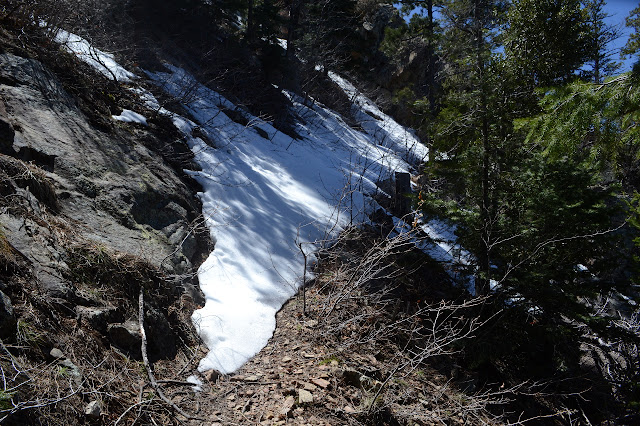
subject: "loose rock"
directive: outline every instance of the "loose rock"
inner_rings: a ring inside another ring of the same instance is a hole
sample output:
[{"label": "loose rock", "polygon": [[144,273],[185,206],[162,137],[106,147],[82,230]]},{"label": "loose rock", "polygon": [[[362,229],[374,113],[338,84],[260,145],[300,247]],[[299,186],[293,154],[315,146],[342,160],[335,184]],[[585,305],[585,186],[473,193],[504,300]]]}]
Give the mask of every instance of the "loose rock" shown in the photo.
[{"label": "loose rock", "polygon": [[64,354],[61,350],[57,348],[53,348],[50,352],[50,355],[54,358],[58,359],[62,359],[66,358]]},{"label": "loose rock", "polygon": [[313,403],[313,397],[312,393],[305,389],[300,389],[298,393],[298,403],[301,404],[308,404]]},{"label": "loose rock", "polygon": [[324,379],[320,378],[316,378],[311,380],[314,384],[324,389],[325,389],[330,386],[330,382]]},{"label": "loose rock", "polygon": [[99,419],[102,413],[102,409],[101,404],[100,402],[96,400],[97,401],[92,401],[86,406],[85,411],[85,415],[90,418],[93,419]]},{"label": "loose rock", "polygon": [[81,386],[83,381],[83,377],[81,372],[79,368],[69,359],[65,359],[59,362],[59,364],[62,367],[67,369],[67,373],[73,380],[76,386]]},{"label": "loose rock", "polygon": [[279,413],[281,419],[288,417],[292,410],[295,404],[295,400],[293,396],[288,396],[282,406]]},{"label": "loose rock", "polygon": [[121,319],[118,314],[118,309],[115,307],[94,307],[76,306],[76,314],[79,319],[83,320],[92,327],[102,333],[106,333],[107,331],[108,324],[116,322]]}]

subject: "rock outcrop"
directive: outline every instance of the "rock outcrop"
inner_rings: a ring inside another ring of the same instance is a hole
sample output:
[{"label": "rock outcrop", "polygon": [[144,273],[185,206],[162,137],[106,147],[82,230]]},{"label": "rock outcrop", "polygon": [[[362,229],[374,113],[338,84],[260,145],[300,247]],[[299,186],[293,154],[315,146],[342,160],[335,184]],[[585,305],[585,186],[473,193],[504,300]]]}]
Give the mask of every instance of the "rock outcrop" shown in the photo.
[{"label": "rock outcrop", "polygon": [[[168,121],[147,111],[149,126],[118,122],[110,117],[117,112],[95,105],[68,92],[62,77],[38,60],[7,53],[0,53],[0,221],[0,256],[5,268],[0,273],[7,283],[0,294],[0,338],[16,339],[17,318],[24,316],[25,306],[39,304],[54,321],[72,317],[80,326],[96,332],[100,339],[136,358],[140,357],[139,335],[126,340],[122,332],[135,314],[136,293],[144,287],[150,295],[145,313],[148,328],[150,359],[170,358],[176,355],[176,315],[170,316],[167,308],[183,296],[199,302],[195,269],[211,249],[208,234],[201,216],[201,204],[195,195],[200,188],[182,169],[190,166],[188,150]],[[133,94],[115,84],[115,93],[108,93],[114,104],[132,102]],[[81,82],[83,70],[69,68]]]},{"label": "rock outcrop", "polygon": [[110,132],[95,129],[52,73],[36,60],[5,54],[0,56],[1,81],[14,84],[0,84],[0,95],[4,101],[5,111],[0,107],[0,133],[4,153],[37,166],[54,184],[56,197],[64,214],[86,238],[107,245],[115,250],[141,256],[176,273],[185,273],[192,267],[200,242],[191,225],[200,213],[200,206],[194,195],[194,190],[185,183],[185,178],[165,163],[162,156],[145,147],[144,140],[155,137],[151,131],[131,124],[114,123]]}]

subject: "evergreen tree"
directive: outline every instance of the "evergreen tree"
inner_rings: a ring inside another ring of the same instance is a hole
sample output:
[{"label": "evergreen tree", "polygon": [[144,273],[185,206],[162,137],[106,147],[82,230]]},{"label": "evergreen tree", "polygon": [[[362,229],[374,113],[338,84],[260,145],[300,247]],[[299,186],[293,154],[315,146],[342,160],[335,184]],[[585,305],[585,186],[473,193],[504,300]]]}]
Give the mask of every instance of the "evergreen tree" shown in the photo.
[{"label": "evergreen tree", "polygon": [[640,62],[638,58],[640,51],[640,5],[630,12],[629,16],[626,19],[626,26],[630,27],[633,31],[630,35],[628,40],[625,46],[622,50],[622,54],[626,56],[636,56],[636,62],[634,65],[634,72],[640,72],[639,66]]},{"label": "evergreen tree", "polygon": [[433,126],[438,112],[438,108],[441,83],[438,78],[441,28],[435,17],[436,9],[441,6],[441,1],[435,0],[424,0],[420,1],[401,1],[402,11],[405,17],[411,14],[409,22],[396,28],[386,27],[385,38],[379,49],[394,61],[400,62],[399,67],[418,48],[426,48],[426,59],[421,64],[421,68],[425,70],[423,77],[398,90],[395,99],[396,104],[407,104],[401,106],[409,109],[410,113],[405,115],[414,118],[409,123],[413,128],[417,129],[424,142],[429,147],[429,161],[432,161],[435,148],[433,144]]},{"label": "evergreen tree", "polygon": [[588,54],[588,63],[591,67],[591,71],[585,75],[597,83],[601,82],[604,77],[612,75],[622,65],[612,59],[615,51],[609,47],[609,44],[620,37],[620,31],[615,27],[605,23],[605,19],[611,15],[604,11],[605,0],[585,0],[585,10],[587,23],[590,29],[590,35],[592,42]]},{"label": "evergreen tree", "polygon": [[605,202],[614,188],[601,184],[599,169],[591,166],[583,150],[574,149],[557,158],[547,156],[531,138],[525,143],[525,133],[513,126],[514,120],[530,115],[532,98],[530,89],[522,90],[521,75],[509,58],[499,54],[501,21],[499,11],[506,11],[506,4],[498,2],[450,1],[442,11],[446,19],[443,52],[446,61],[442,109],[439,113],[436,140],[440,154],[431,169],[440,182],[440,189],[430,197],[424,197],[423,208],[455,219],[462,244],[473,252],[477,260],[476,294],[488,294],[490,279],[500,283],[500,293],[506,297],[525,295],[523,305],[537,306],[547,314],[556,315],[551,305],[565,296],[574,300],[579,291],[573,286],[579,273],[574,269],[577,264],[598,258],[605,245],[596,243],[601,232],[607,229],[610,213]]},{"label": "evergreen tree", "polygon": [[476,282],[476,294],[485,294],[489,291],[492,237],[491,201],[492,159],[495,148],[492,144],[498,136],[495,124],[495,114],[489,109],[496,96],[494,76],[493,52],[497,46],[497,31],[500,21],[500,12],[506,7],[503,2],[492,0],[448,0],[441,11],[445,19],[444,45],[446,65],[446,75],[443,86],[447,92],[443,101],[443,109],[439,116],[440,134],[436,144],[437,150],[447,152],[449,161],[464,169],[458,176],[460,182],[466,189],[468,207],[478,214],[469,216],[470,220],[469,227],[477,230],[474,241],[470,241],[478,258],[478,278]]},{"label": "evergreen tree", "polygon": [[580,0],[514,0],[508,14],[508,24],[505,30],[505,52],[520,78],[528,82],[530,87],[553,85],[572,80],[577,70],[589,59],[589,54],[593,49],[594,40],[590,36],[589,26],[580,4]]}]

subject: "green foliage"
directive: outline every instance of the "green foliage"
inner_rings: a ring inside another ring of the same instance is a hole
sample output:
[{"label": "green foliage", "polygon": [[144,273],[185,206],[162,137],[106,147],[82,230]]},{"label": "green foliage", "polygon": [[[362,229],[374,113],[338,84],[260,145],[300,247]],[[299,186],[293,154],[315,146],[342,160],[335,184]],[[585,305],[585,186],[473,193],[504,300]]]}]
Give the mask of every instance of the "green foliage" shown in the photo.
[{"label": "green foliage", "polygon": [[416,96],[414,92],[411,87],[404,87],[394,93],[393,100],[394,104],[404,104],[412,102]]},{"label": "green foliage", "polygon": [[16,392],[12,392],[8,391],[0,390],[0,410],[6,410],[12,408],[12,400],[13,398],[16,394]]},{"label": "green foliage", "polygon": [[[402,52],[406,52],[415,41],[421,40],[427,43],[435,44],[440,36],[441,29],[439,24],[434,18],[433,23],[429,18],[429,11],[422,7],[410,9],[412,14],[408,22],[403,22],[403,24],[397,27],[385,27],[385,36],[379,49],[390,58],[398,59]],[[405,3],[404,7],[409,7]],[[433,8],[431,13],[433,14]]]},{"label": "green foliage", "polygon": [[[481,281],[498,280],[503,298],[518,300],[514,304],[554,316],[564,306],[577,315],[581,310],[575,298],[593,289],[575,284],[583,281],[575,268],[577,264],[589,264],[594,268],[599,259],[603,259],[609,247],[605,242],[613,211],[609,208],[616,186],[602,184],[601,169],[591,164],[592,158],[576,146],[552,157],[542,144],[552,144],[548,135],[535,142],[519,120],[535,108],[532,93],[522,89],[521,74],[515,72],[510,58],[493,53],[501,39],[496,33],[504,5],[499,2],[480,2],[485,14],[477,12],[477,2],[453,1],[446,3],[448,23],[444,35],[450,63],[443,86],[446,91],[434,127],[434,146],[440,154],[425,172],[439,181],[437,191],[422,195],[424,212],[451,219],[457,226],[461,244],[476,256],[478,269],[477,274]],[[548,11],[550,5],[522,2],[518,6]],[[549,113],[549,127],[570,125]],[[592,123],[596,121],[589,111],[584,114]]]},{"label": "green foliage", "polygon": [[329,365],[334,361],[339,363],[341,361],[335,356],[331,356],[329,357],[324,359],[320,361],[318,365],[320,366]]},{"label": "green foliage", "polygon": [[[597,289],[583,282],[584,274],[575,268],[577,264],[587,264],[594,273],[606,267],[605,261],[612,248],[610,219],[615,211],[615,206],[608,205],[618,187],[601,185],[599,171],[580,158],[551,160],[539,153],[527,153],[528,146],[506,146],[492,156],[490,227],[489,252],[492,264],[491,277],[500,283],[500,295],[505,299],[514,299],[509,303],[538,311],[542,314],[554,316],[561,312],[570,317],[583,311],[576,298],[580,295],[590,295]],[[480,178],[478,167],[472,168],[473,149],[460,158],[436,161],[432,173],[447,184],[437,192],[421,195],[423,211],[429,216],[434,215],[447,218],[457,225],[461,245],[475,253],[486,249],[478,231],[483,224],[477,200],[480,195],[478,185],[472,183]]]},{"label": "green foliage", "polygon": [[615,204],[610,206],[615,186],[602,185],[599,171],[580,158],[545,159],[541,154],[535,154],[513,166],[501,176],[500,201],[499,215],[494,230],[495,235],[493,253],[496,264],[495,278],[500,280],[503,292],[509,297],[522,296],[521,304],[530,309],[538,309],[546,316],[554,316],[561,312],[568,317],[584,311],[575,297],[589,295],[596,289],[584,281],[584,273],[575,268],[579,264],[588,265],[592,272],[597,273],[612,248],[609,241],[614,235],[608,232],[613,226],[610,221],[615,211]]},{"label": "green foliage", "polygon": [[633,74],[624,74],[600,84],[576,82],[565,86],[549,89],[545,92],[540,104],[544,112],[536,117],[517,121],[516,127],[528,131],[527,142],[542,146],[545,153],[555,159],[576,151],[587,152],[590,160],[604,166],[610,163],[614,164],[625,147],[638,145],[639,140],[638,121],[640,117],[640,92],[637,79]]},{"label": "green foliage", "polygon": [[385,27],[385,36],[380,46],[380,50],[386,55],[391,58],[395,57],[398,51],[402,49],[404,42],[407,37],[409,33],[409,28],[406,24],[397,28]]},{"label": "green foliage", "polygon": [[633,31],[630,35],[628,40],[625,46],[622,50],[622,54],[627,55],[632,55],[637,56],[640,51],[640,6],[632,10],[629,15],[626,19],[626,26],[630,27]]},{"label": "green foliage", "polygon": [[61,377],[69,377],[70,373],[70,371],[69,367],[65,366],[59,366],[56,374]]},{"label": "green foliage", "polygon": [[505,52],[514,69],[526,81],[539,85],[548,85],[570,80],[587,59],[593,42],[585,16],[580,6],[580,0],[557,1],[553,0],[515,0],[508,11],[508,25],[505,29]]},{"label": "green foliage", "polygon": [[[628,220],[631,226],[633,226],[636,230],[640,230],[640,193],[636,191],[628,202],[627,206],[629,214]],[[634,253],[634,261],[636,265],[640,265],[640,256],[636,249],[636,253]],[[633,241],[636,247],[640,247],[640,236],[636,236]],[[636,282],[638,279],[636,276]]]}]

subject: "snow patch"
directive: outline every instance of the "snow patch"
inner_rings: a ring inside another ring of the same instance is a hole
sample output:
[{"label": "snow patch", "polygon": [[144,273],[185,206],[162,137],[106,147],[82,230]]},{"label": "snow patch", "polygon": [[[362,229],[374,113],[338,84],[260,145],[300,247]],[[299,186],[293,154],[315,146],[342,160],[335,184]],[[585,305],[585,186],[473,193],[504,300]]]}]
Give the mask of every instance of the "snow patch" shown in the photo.
[{"label": "snow patch", "polygon": [[278,38],[277,37],[277,42],[280,47],[286,51],[287,49],[288,43],[286,39]]},{"label": "snow patch", "polygon": [[61,44],[68,51],[74,54],[80,59],[110,79],[114,79],[121,82],[129,82],[137,77],[134,74],[125,69],[116,62],[113,55],[92,47],[88,41],[79,36],[60,29],[56,32],[55,41]]},{"label": "snow patch", "polygon": [[113,115],[112,118],[119,121],[130,123],[138,123],[147,126],[147,121],[145,117],[135,112],[130,110],[124,109],[121,114],[117,116]]},{"label": "snow patch", "polygon": [[[378,118],[364,117],[371,125],[369,131],[363,133],[351,128],[333,111],[288,93],[297,114],[304,116],[304,123],[298,123],[295,131],[303,138],[296,140],[280,132],[269,123],[251,116],[248,121],[270,135],[267,141],[253,129],[234,122],[219,107],[237,109],[231,102],[216,92],[201,85],[180,68],[168,67],[169,72],[149,74],[170,96],[184,100],[183,104],[193,121],[173,115],[174,123],[185,135],[202,171],[190,173],[203,185],[202,206],[217,247],[199,270],[200,285],[207,299],[205,307],[194,313],[193,320],[210,351],[198,366],[201,371],[215,369],[223,373],[233,372],[266,345],[275,328],[275,315],[285,301],[295,294],[300,284],[304,263],[298,244],[302,243],[310,262],[314,261],[313,244],[325,241],[347,226],[367,220],[367,214],[375,204],[369,196],[377,191],[376,182],[389,178],[397,171],[409,172],[409,161],[426,157],[426,150],[414,137],[381,113]],[[200,138],[191,136],[196,126],[207,133],[217,148],[213,148]],[[373,126],[390,130],[381,133]]]},{"label": "snow patch", "polygon": [[196,385],[191,387],[191,389],[195,392],[202,392],[202,387],[203,383],[197,376],[193,375],[191,375],[185,380],[189,383]]},{"label": "snow patch", "polygon": [[[132,88],[148,108],[170,117],[189,145],[202,171],[189,172],[202,186],[203,213],[216,247],[198,271],[200,286],[206,298],[205,306],[194,313],[192,319],[209,350],[208,354],[199,364],[199,371],[215,369],[225,374],[235,371],[265,346],[275,330],[275,314],[298,289],[304,267],[303,247],[309,263],[315,262],[314,248],[335,236],[347,226],[368,221],[367,214],[380,207],[370,196],[381,193],[376,183],[392,178],[395,171],[405,172],[427,156],[427,150],[412,133],[398,124],[363,96],[353,94],[356,117],[365,132],[352,129],[334,111],[287,92],[296,114],[305,118],[293,129],[302,138],[294,139],[280,132],[269,123],[240,110],[222,95],[200,84],[182,69],[167,65],[167,72],[146,73],[162,90],[181,102],[190,118],[175,114],[163,108],[152,94],[141,88]],[[102,73],[120,81],[129,81],[136,76],[118,65],[111,55],[94,49],[86,40],[60,30],[56,40]],[[234,121],[223,112],[227,109],[241,111],[250,125],[244,126]],[[331,75],[350,95],[353,86],[337,74]],[[131,112],[125,112],[116,118],[142,121],[143,117]]]}]

